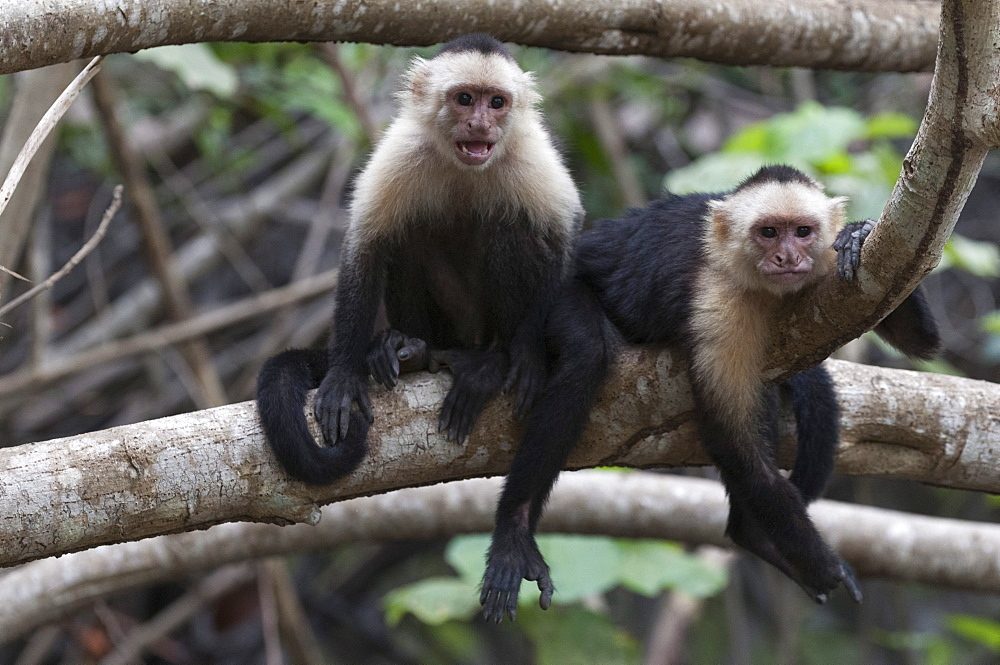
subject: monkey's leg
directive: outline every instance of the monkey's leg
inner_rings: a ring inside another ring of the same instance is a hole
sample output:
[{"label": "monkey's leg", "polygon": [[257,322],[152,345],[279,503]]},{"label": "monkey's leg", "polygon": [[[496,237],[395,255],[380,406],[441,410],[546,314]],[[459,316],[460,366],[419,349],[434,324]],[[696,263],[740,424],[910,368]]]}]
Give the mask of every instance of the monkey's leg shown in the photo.
[{"label": "monkey's leg", "polygon": [[513,621],[515,617],[521,579],[536,581],[540,592],[540,607],[548,609],[554,590],[548,568],[536,545],[534,534],[546,500],[569,454],[582,435],[592,403],[603,385],[613,353],[610,328],[603,314],[589,298],[581,303],[569,298],[557,306],[549,323],[549,347],[556,361],[548,382],[528,415],[524,436],[507,477],[497,508],[495,526],[482,585],[480,599],[486,620],[500,622],[505,614]]},{"label": "monkey's leg", "polygon": [[[832,590],[843,583],[855,600],[860,602],[861,594],[852,570],[824,541],[809,518],[802,494],[790,481],[782,476],[768,454],[769,444],[764,433],[729,426],[705,397],[697,382],[693,381],[696,405],[699,413],[699,433],[704,446],[718,468],[730,497],[731,512],[727,533],[735,543],[770,562],[787,574],[786,563],[794,572],[791,576],[818,602],[824,602]],[[773,551],[780,553],[780,559],[773,556]]]}]

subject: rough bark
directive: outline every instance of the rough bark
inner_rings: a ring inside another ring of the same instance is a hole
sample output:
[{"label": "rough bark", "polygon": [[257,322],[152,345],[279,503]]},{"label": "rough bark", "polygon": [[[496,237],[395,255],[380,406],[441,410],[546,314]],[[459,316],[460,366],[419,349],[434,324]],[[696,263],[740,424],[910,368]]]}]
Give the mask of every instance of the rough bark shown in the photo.
[{"label": "rough bark", "polygon": [[[464,447],[447,442],[436,432],[437,412],[450,380],[443,376],[419,374],[407,377],[394,391],[374,393],[376,420],[369,435],[371,453],[352,476],[321,489],[290,481],[274,462],[261,432],[252,401],[0,451],[0,566],[106,544],[205,527],[226,521],[317,522],[320,504],[434,482],[505,473],[520,438],[506,399],[498,400],[485,411],[473,435]],[[1000,387],[985,382],[830,361],[844,410],[839,471],[913,479],[937,485],[1000,492],[1000,425],[992,414],[1000,412]],[[683,367],[669,352],[635,351],[626,354],[592,413],[587,434],[570,459],[569,469],[618,464],[642,468],[701,465],[709,463],[696,438],[688,386]],[[785,445],[784,465],[791,461]]]},{"label": "rough bark", "polygon": [[[270,556],[321,550],[351,542],[435,538],[490,530],[500,479],[474,479],[346,501],[323,508],[320,524],[283,527],[247,523],[227,524],[202,532],[149,539],[30,563],[0,578],[0,634],[7,640],[46,622],[56,620],[107,595],[213,569],[228,563]],[[819,500],[810,510],[820,530],[863,576],[924,583],[971,590],[1000,592],[1000,526],[913,515],[887,510]],[[728,509],[722,486],[712,481],[657,474],[586,471],[562,475],[540,526],[543,531],[665,539],[729,546],[723,535]]]},{"label": "rough bark", "polygon": [[932,68],[938,29],[938,3],[921,0],[862,1],[783,0],[761,3],[750,0],[589,0],[585,2],[530,0],[508,3],[485,0],[425,0],[417,4],[393,0],[317,0],[276,4],[267,0],[192,3],[188,0],[124,0],[112,3],[83,0],[26,0],[0,8],[0,74],[96,55],[132,51],[163,45],[213,41],[348,41],[417,46],[438,43],[469,31],[491,32],[503,40],[558,49],[607,54],[643,54],[662,57],[690,57],[731,64],[761,64],[871,71],[918,71]]}]

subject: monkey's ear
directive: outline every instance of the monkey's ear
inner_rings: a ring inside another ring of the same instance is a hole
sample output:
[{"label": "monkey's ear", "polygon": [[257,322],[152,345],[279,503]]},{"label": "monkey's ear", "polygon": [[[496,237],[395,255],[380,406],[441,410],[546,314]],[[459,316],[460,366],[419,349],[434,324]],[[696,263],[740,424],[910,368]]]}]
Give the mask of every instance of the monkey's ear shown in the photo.
[{"label": "monkey's ear", "polygon": [[426,59],[415,57],[412,61],[410,66],[404,76],[404,82],[403,91],[410,94],[415,98],[423,98],[426,94],[429,83],[430,71],[430,67]]},{"label": "monkey's ear", "polygon": [[849,197],[844,196],[830,197],[830,218],[833,223],[830,231],[837,232],[846,223],[847,219],[846,206],[849,201]]},{"label": "monkey's ear", "polygon": [[726,199],[717,199],[708,202],[708,221],[713,235],[718,241],[723,242],[727,240],[729,236],[731,222]]}]

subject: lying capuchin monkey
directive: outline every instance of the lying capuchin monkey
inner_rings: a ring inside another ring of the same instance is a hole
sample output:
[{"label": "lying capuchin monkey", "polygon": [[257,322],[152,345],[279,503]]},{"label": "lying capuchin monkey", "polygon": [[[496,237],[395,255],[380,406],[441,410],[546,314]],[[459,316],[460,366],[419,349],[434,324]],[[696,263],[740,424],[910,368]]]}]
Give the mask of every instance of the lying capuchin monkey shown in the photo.
[{"label": "lying capuchin monkey", "polygon": [[[843,279],[852,279],[871,221],[845,225],[844,198],[829,198],[818,183],[790,166],[765,166],[728,194],[667,195],[644,209],[631,210],[623,219],[601,220],[581,237],[574,279],[566,286],[545,328],[550,352],[549,379],[527,421],[524,439],[510,470],[501,499],[481,595],[487,618],[514,617],[521,578],[538,581],[543,609],[549,605],[553,590],[548,568],[534,544],[534,531],[546,498],[584,428],[590,409],[621,343],[671,346],[680,350],[688,363],[700,440],[720,472],[731,502],[727,533],[735,543],[766,560],[803,587],[819,603],[842,583],[857,602],[862,596],[852,569],[824,541],[807,515],[806,505],[820,495],[832,471],[839,438],[839,412],[831,378],[823,366],[812,367],[775,386],[763,377],[770,341],[779,335],[777,314],[820,280],[837,271]],[[906,355],[928,359],[940,345],[937,328],[919,287],[874,330]],[[797,426],[797,457],[790,479],[780,473],[776,462],[778,390],[788,394]]]}]

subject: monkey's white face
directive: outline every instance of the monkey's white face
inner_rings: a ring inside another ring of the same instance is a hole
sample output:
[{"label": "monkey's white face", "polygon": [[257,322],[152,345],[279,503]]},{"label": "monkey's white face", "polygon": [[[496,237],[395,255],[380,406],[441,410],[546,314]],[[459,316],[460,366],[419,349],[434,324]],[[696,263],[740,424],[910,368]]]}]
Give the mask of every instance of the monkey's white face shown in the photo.
[{"label": "monkey's white face", "polygon": [[826,196],[819,185],[812,186],[801,183],[765,182],[742,189],[709,205],[713,232],[708,237],[713,262],[735,283],[749,290],[768,292],[778,296],[793,293],[825,276],[831,266],[833,240],[844,219],[843,206],[846,199]]},{"label": "monkey's white face", "polygon": [[489,162],[502,138],[507,116],[511,108],[512,96],[508,90],[492,86],[455,85],[445,93],[445,126],[451,130],[445,134],[450,138],[452,152],[462,165],[480,168]]},{"label": "monkey's white face", "polygon": [[757,270],[774,292],[793,292],[800,289],[815,278],[814,271],[817,233],[815,220],[808,217],[776,217],[760,219],[751,229],[751,242],[758,252]]}]

